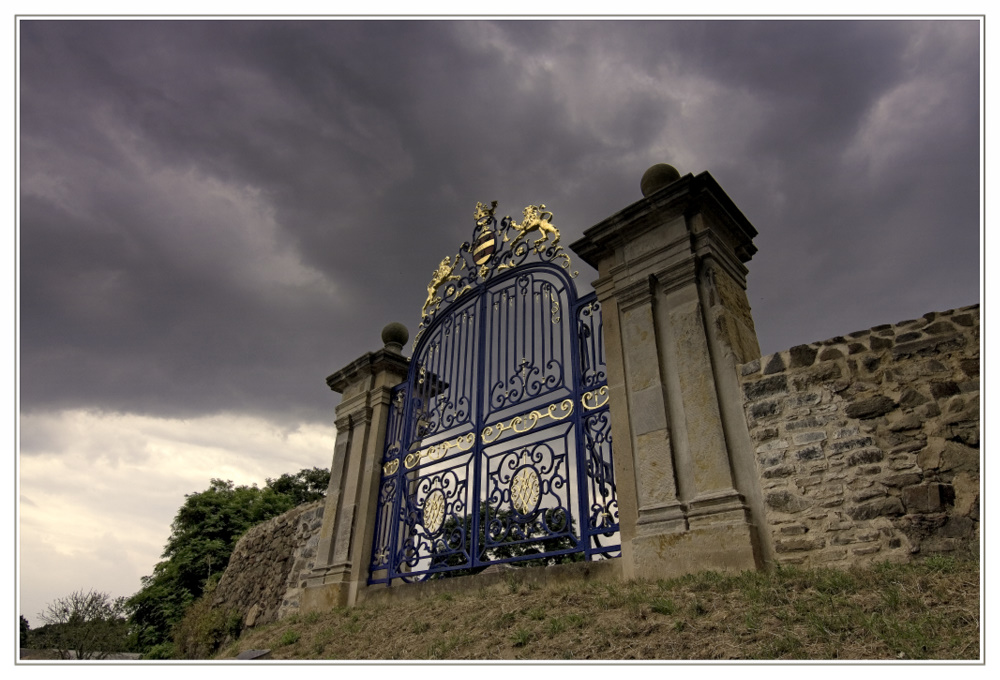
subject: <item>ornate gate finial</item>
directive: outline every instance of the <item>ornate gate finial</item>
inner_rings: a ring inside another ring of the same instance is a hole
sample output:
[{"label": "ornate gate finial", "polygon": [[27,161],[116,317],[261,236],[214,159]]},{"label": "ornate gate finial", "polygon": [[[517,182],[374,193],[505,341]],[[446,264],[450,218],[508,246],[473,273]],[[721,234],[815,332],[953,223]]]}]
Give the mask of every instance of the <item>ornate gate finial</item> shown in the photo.
[{"label": "ornate gate finial", "polygon": [[[523,219],[520,224],[507,215],[498,223],[495,213],[498,203],[494,199],[489,206],[478,201],[473,214],[475,225],[472,242],[463,243],[452,263],[450,256],[445,258],[434,272],[427,287],[428,294],[421,312],[422,318],[412,344],[415,348],[425,329],[441,309],[453,303],[466,292],[492,278],[495,273],[511,269],[525,263],[533,253],[538,261],[557,263],[569,272],[572,279],[579,273],[571,270],[571,258],[559,244],[560,236],[558,229],[552,224],[553,214],[544,204],[530,205],[522,209]],[[530,232],[539,232],[541,236],[532,243],[525,240]]]}]

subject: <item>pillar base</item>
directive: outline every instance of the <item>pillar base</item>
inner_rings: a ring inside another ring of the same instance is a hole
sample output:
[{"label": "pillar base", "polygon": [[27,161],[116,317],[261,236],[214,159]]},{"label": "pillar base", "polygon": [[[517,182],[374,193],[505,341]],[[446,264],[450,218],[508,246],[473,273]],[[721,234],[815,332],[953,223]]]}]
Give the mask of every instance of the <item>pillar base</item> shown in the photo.
[{"label": "pillar base", "polygon": [[758,569],[760,565],[755,548],[755,532],[753,527],[744,521],[735,521],[690,528],[686,531],[668,532],[637,536],[631,540],[632,577],[654,580],[677,577],[706,570],[712,571],[739,572]]},{"label": "pillar base", "polygon": [[306,586],[301,592],[299,610],[303,614],[311,612],[327,612],[335,608],[348,606],[349,583],[328,583],[330,584],[310,585]]}]

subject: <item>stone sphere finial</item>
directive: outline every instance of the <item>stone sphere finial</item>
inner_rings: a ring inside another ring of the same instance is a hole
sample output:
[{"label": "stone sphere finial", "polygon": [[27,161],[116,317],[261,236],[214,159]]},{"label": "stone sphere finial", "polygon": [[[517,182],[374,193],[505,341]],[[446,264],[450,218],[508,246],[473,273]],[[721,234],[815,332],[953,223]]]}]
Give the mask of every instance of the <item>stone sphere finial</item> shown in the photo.
[{"label": "stone sphere finial", "polygon": [[396,322],[391,322],[384,327],[381,333],[381,338],[384,344],[385,349],[398,353],[401,353],[403,345],[408,341],[409,337],[408,329],[402,323]]},{"label": "stone sphere finial", "polygon": [[644,198],[672,183],[680,178],[680,174],[678,170],[669,164],[663,163],[658,163],[647,169],[643,175],[640,182],[640,188]]}]

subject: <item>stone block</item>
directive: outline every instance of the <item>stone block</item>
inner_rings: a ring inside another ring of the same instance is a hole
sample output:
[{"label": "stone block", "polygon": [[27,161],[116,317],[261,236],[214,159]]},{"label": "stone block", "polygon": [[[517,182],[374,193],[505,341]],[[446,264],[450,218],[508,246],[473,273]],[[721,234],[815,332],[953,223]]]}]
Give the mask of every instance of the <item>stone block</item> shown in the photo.
[{"label": "stone block", "polygon": [[805,390],[813,386],[832,381],[842,377],[842,370],[839,364],[835,363],[825,363],[810,369],[799,372],[793,379],[793,384],[797,390]]},{"label": "stone block", "polygon": [[850,451],[874,445],[874,439],[867,436],[862,436],[836,440],[827,445],[827,449],[830,455],[838,455]]},{"label": "stone block", "polygon": [[884,454],[879,448],[872,447],[853,452],[848,458],[847,464],[851,467],[878,462],[884,460]]},{"label": "stone block", "polygon": [[848,417],[860,419],[869,419],[877,417],[890,412],[896,408],[896,403],[890,398],[883,395],[857,401],[848,405],[845,412]]},{"label": "stone block", "polygon": [[789,349],[790,361],[790,367],[793,368],[807,367],[812,365],[816,357],[818,350],[808,345],[799,345]]},{"label": "stone block", "polygon": [[789,420],[785,421],[785,429],[790,432],[800,430],[811,428],[820,428],[827,424],[833,418],[829,415],[822,415],[820,416],[812,415],[801,419]]},{"label": "stone block", "polygon": [[751,418],[759,419],[776,415],[780,413],[782,404],[780,400],[775,399],[755,403],[751,405],[749,410]]},{"label": "stone block", "polygon": [[762,468],[769,468],[782,463],[785,459],[785,453],[780,451],[761,455],[758,460]]},{"label": "stone block", "polygon": [[854,554],[860,556],[872,554],[879,552],[881,550],[881,546],[877,544],[867,546],[855,548],[851,549]]},{"label": "stone block", "polygon": [[902,393],[899,402],[899,406],[903,408],[913,408],[919,405],[928,402],[929,398],[913,388],[905,388]]},{"label": "stone block", "polygon": [[974,535],[977,523],[968,517],[956,516],[951,516],[940,530],[939,535],[948,538],[968,538]]},{"label": "stone block", "polygon": [[979,476],[979,450],[975,448],[953,441],[944,441],[940,453],[940,462],[937,467],[943,472],[967,472]]},{"label": "stone block", "polygon": [[814,538],[806,538],[780,539],[775,541],[775,551],[779,553],[798,552],[816,550],[825,547],[826,543],[825,539],[820,537]]},{"label": "stone block", "polygon": [[974,358],[962,359],[958,364],[967,377],[972,378],[978,378],[980,374],[980,362],[978,357]]},{"label": "stone block", "polygon": [[844,356],[843,352],[836,348],[826,348],[820,353],[819,357],[819,361],[828,361],[843,358]]},{"label": "stone block", "polygon": [[962,516],[971,516],[973,513],[973,508],[977,506],[980,492],[978,480],[965,471],[956,475],[952,481],[952,485],[954,489],[954,505],[956,514]]},{"label": "stone block", "polygon": [[[872,336],[870,342],[871,350],[876,352],[885,350],[890,348],[894,345],[892,340],[877,336]],[[890,330],[890,337],[892,334]]]},{"label": "stone block", "polygon": [[850,427],[845,427],[839,428],[834,431],[833,438],[839,440],[850,437],[854,437],[858,435],[860,431],[855,425]]},{"label": "stone block", "polygon": [[936,399],[941,399],[959,394],[961,390],[959,388],[956,382],[952,381],[945,381],[939,382],[935,381],[930,383],[930,391],[932,396]]},{"label": "stone block", "polygon": [[759,359],[755,359],[751,361],[746,363],[741,366],[740,371],[741,376],[747,376],[755,374],[759,372],[761,364]]},{"label": "stone block", "polygon": [[787,393],[788,388],[786,375],[776,375],[743,385],[744,396],[748,400],[754,401],[766,397]]},{"label": "stone block", "polygon": [[877,486],[873,485],[873,486],[855,495],[852,499],[853,502],[860,503],[876,498],[886,497],[888,494],[885,488],[881,486]]},{"label": "stone block", "polygon": [[910,342],[899,342],[894,346],[892,355],[894,360],[899,360],[905,357],[916,355],[921,356],[930,356],[945,351],[957,349],[964,345],[966,340],[957,334],[946,334],[917,340]]},{"label": "stone block", "polygon": [[802,491],[810,487],[819,485],[823,483],[824,479],[822,475],[812,475],[805,477],[800,477],[795,480],[795,483]]},{"label": "stone block", "polygon": [[782,372],[786,369],[785,364],[780,352],[772,355],[772,356],[765,366],[763,373],[765,375],[769,375]]},{"label": "stone block", "polygon": [[905,514],[903,505],[899,499],[894,497],[886,497],[848,508],[847,513],[852,519],[859,520],[866,520],[884,516],[897,516]]},{"label": "stone block", "polygon": [[791,476],[796,471],[793,465],[779,465],[777,466],[768,468],[763,471],[762,476],[765,478],[775,478]]},{"label": "stone block", "polygon": [[878,369],[881,363],[881,356],[866,356],[860,359],[861,366],[864,368],[867,373],[872,374]]},{"label": "stone block", "polygon": [[941,414],[940,408],[935,401],[922,406],[918,411],[925,419],[935,418]]},{"label": "stone block", "polygon": [[809,461],[822,459],[824,456],[822,448],[818,445],[813,445],[801,449],[796,452],[796,459],[800,461]]},{"label": "stone block", "polygon": [[882,484],[888,487],[897,488],[918,484],[922,479],[922,475],[918,473],[905,473],[903,474],[893,475],[886,477],[881,480]]},{"label": "stone block", "polygon": [[892,432],[896,432],[919,429],[923,426],[923,420],[913,413],[905,414],[892,414],[897,417],[890,418],[888,428]]},{"label": "stone block", "polygon": [[822,431],[811,431],[807,432],[800,432],[793,435],[792,440],[794,445],[804,445],[824,441],[827,437],[826,432]]},{"label": "stone block", "polygon": [[908,513],[913,514],[923,514],[940,512],[947,501],[954,499],[954,493],[952,487],[937,483],[926,483],[902,488],[902,501]]},{"label": "stone block", "polygon": [[765,501],[769,507],[777,511],[792,514],[797,513],[812,507],[812,503],[807,499],[793,494],[787,491],[775,491],[766,494]]},{"label": "stone block", "polygon": [[789,448],[789,443],[785,440],[775,439],[763,443],[757,446],[755,450],[757,454],[773,451],[784,450]]},{"label": "stone block", "polygon": [[768,441],[776,438],[779,434],[778,428],[772,427],[765,427],[763,428],[756,428],[751,432],[751,436],[755,441],[760,442]]}]

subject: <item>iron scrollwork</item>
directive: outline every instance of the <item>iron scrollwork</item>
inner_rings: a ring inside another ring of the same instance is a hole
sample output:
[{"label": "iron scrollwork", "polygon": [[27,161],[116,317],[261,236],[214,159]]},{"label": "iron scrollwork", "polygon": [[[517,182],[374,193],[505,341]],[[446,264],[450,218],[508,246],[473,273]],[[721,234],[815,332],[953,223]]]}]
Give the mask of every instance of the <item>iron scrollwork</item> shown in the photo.
[{"label": "iron scrollwork", "polygon": [[507,215],[498,221],[496,201],[476,204],[473,240],[441,261],[428,284],[408,379],[391,393],[369,574],[370,583],[408,582],[478,572],[493,563],[544,564],[570,560],[611,558],[620,554],[610,417],[600,306],[594,295],[578,299],[569,255],[563,250],[552,213],[544,204],[527,206],[519,223]]}]

